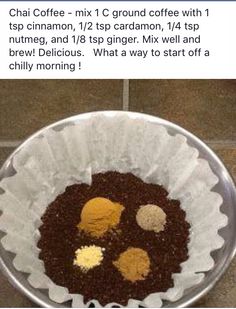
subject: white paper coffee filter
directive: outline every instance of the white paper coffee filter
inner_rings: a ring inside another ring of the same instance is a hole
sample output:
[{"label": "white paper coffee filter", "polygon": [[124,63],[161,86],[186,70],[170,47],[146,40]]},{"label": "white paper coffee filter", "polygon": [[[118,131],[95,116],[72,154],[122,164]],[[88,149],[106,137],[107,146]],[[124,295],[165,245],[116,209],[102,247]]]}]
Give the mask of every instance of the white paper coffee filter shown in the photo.
[{"label": "white paper coffee filter", "polygon": [[[75,183],[91,183],[91,174],[114,170],[122,173],[130,172],[139,177],[146,182],[161,184],[168,190],[170,198],[179,199],[182,207],[186,212],[187,219],[191,225],[191,232],[189,246],[189,259],[182,264],[182,272],[173,275],[174,287],[162,293],[156,293],[149,295],[142,301],[130,299],[127,307],[136,307],[140,304],[149,307],[158,307],[162,306],[162,300],[175,301],[182,297],[184,290],[197,284],[204,278],[204,272],[210,270],[214,266],[214,261],[210,255],[211,251],[220,248],[224,242],[223,238],[218,235],[218,230],[227,225],[227,217],[219,211],[223,200],[219,194],[211,191],[219,179],[211,171],[207,161],[198,158],[198,150],[189,146],[185,137],[179,134],[171,136],[163,126],[140,119],[132,119],[128,115],[122,114],[111,116],[98,114],[66,127],[59,132],[49,128],[40,136],[31,140],[14,156],[13,165],[16,171],[16,175],[3,179],[0,183],[0,187],[5,191],[0,196],[0,208],[3,213],[0,219],[0,229],[7,234],[1,239],[3,247],[7,250],[16,254],[13,263],[16,269],[30,274],[28,279],[33,288],[48,289],[50,299],[59,303],[72,299],[72,307],[87,307],[91,302],[84,304],[82,295],[69,294],[66,288],[56,285],[45,275],[43,262],[38,258],[39,250],[36,243],[40,237],[38,227],[42,223],[40,219],[46,208],[68,185]],[[91,300],[97,307],[101,305],[95,300]],[[106,306],[111,307],[115,303],[111,303]]]}]

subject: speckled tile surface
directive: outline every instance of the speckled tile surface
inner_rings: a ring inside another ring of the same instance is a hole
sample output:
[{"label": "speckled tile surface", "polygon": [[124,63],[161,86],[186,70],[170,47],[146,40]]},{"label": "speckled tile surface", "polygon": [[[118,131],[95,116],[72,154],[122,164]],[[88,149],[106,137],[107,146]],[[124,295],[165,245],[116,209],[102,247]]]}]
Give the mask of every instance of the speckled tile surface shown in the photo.
[{"label": "speckled tile surface", "polygon": [[33,133],[44,126],[56,121],[79,113],[97,110],[114,109],[122,109],[122,80],[0,80],[0,139],[22,139]]},{"label": "speckled tile surface", "polygon": [[27,297],[23,295],[11,285],[5,277],[1,274],[0,275],[0,307],[37,307],[35,304],[30,301]]},{"label": "speckled tile surface", "polygon": [[236,80],[130,80],[130,110],[152,114],[171,121],[185,128],[204,139],[212,139],[216,140],[223,139],[236,139]]},{"label": "speckled tile surface", "polygon": [[219,149],[219,146],[211,146],[210,144],[210,146],[216,153],[224,163],[225,165],[228,169],[230,173],[234,178],[234,179],[236,183],[236,146],[235,148],[231,147],[226,148],[222,148],[222,145]]},{"label": "speckled tile surface", "polygon": [[14,151],[14,148],[0,147],[0,169],[2,165],[7,158],[11,153],[12,152]]}]

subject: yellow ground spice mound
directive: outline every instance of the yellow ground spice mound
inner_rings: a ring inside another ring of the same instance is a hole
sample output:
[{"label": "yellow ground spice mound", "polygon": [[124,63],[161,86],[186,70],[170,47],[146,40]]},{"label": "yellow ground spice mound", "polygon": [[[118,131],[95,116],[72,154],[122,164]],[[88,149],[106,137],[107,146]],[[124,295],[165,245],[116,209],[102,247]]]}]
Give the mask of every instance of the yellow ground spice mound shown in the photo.
[{"label": "yellow ground spice mound", "polygon": [[100,197],[96,197],[88,201],[84,206],[81,213],[81,221],[78,225],[79,228],[94,237],[100,237],[104,235],[107,231],[117,226],[120,221],[121,214],[124,209],[122,205],[118,203],[114,203],[108,199]]},{"label": "yellow ground spice mound", "polygon": [[86,272],[87,271],[90,269],[94,268],[96,266],[100,265],[100,264],[103,259],[103,251],[106,250],[98,246],[92,245],[90,246],[84,246],[79,249],[76,250],[75,253],[74,265],[78,266],[82,269],[81,270]]},{"label": "yellow ground spice mound", "polygon": [[148,274],[150,270],[150,260],[148,255],[146,251],[142,250],[144,249],[129,247],[125,252],[121,253],[118,259],[118,260],[113,262],[114,266],[120,271],[122,275],[125,279],[130,281],[133,282],[140,280],[144,280]]}]

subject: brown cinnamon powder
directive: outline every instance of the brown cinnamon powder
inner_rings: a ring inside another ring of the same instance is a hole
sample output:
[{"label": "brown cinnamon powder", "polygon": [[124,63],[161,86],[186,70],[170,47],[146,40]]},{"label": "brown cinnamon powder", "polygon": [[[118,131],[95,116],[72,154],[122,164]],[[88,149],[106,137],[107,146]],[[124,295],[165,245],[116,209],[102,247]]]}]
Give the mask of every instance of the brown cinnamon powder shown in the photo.
[{"label": "brown cinnamon powder", "polygon": [[82,229],[87,233],[94,237],[101,237],[107,232],[111,229],[116,227],[119,223],[121,214],[124,209],[124,207],[118,203],[114,203],[108,199],[100,197],[95,197],[97,198],[90,199],[83,207],[81,214],[81,221],[78,225],[78,228]]}]

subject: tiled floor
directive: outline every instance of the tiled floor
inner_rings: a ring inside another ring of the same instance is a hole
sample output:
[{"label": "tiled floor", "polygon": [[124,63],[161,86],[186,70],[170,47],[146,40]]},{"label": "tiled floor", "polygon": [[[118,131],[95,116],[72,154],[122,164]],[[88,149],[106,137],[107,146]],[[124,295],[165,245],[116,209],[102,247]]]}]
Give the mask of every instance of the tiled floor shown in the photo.
[{"label": "tiled floor", "polygon": [[156,115],[160,117],[171,121],[178,124],[204,139],[209,140],[236,140],[236,80],[231,81],[229,80],[132,80],[130,83],[130,110],[133,110]]},{"label": "tiled floor", "polygon": [[18,291],[14,288],[12,286],[7,280],[6,278],[1,275],[0,276],[0,307],[16,307],[20,308],[24,307],[38,307],[33,303],[28,299],[28,298],[24,296]]},{"label": "tiled floor", "polygon": [[40,128],[53,122],[79,113],[97,110],[112,109],[122,109],[122,80],[2,80],[0,83],[0,138],[4,140],[14,139],[15,140],[24,138]]},{"label": "tiled floor", "polygon": [[[14,81],[4,80],[0,82],[0,166],[8,155],[20,141],[38,129],[54,121],[77,113],[94,110],[117,109],[122,109],[148,113],[168,119],[186,128],[206,141],[221,158],[236,180],[236,80],[133,80],[129,81],[115,80],[104,81],[100,80],[18,80]],[[236,260],[234,260],[227,272],[211,292],[195,305],[199,307],[236,307]],[[29,307],[34,305],[12,287],[2,275],[0,275],[0,307]]]},{"label": "tiled floor", "polygon": [[236,147],[232,147],[232,146],[228,148],[220,148],[215,145],[210,145],[212,148],[218,155],[222,160],[236,181]]}]

